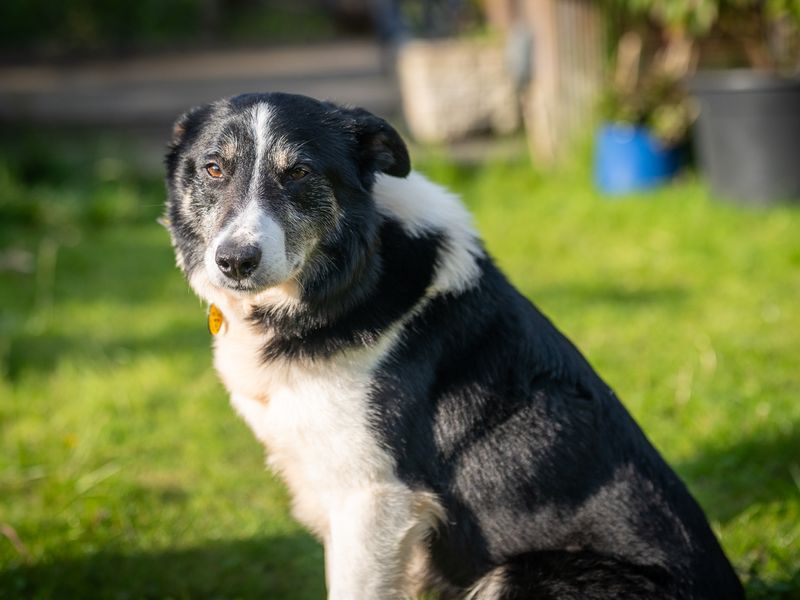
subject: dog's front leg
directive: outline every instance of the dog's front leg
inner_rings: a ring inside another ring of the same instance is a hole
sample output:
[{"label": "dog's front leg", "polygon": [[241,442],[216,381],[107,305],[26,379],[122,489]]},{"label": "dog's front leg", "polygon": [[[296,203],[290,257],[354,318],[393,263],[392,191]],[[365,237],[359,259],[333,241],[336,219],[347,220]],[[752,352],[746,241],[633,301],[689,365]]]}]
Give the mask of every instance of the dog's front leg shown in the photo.
[{"label": "dog's front leg", "polygon": [[327,578],[329,589],[328,600],[396,600],[408,597],[406,577],[413,548],[427,532],[430,520],[420,512],[421,503],[412,491],[398,483],[372,486],[347,492],[335,502],[331,512],[329,533],[325,545]]}]

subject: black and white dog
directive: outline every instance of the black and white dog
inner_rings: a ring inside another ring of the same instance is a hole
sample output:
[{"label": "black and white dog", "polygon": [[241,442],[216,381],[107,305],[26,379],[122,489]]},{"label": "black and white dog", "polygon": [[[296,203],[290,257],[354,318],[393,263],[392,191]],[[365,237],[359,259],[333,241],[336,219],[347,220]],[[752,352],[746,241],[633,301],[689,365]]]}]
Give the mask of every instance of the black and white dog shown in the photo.
[{"label": "black and white dog", "polygon": [[192,110],[177,121],[167,162],[168,200],[166,218],[179,264],[195,291],[213,306],[215,365],[235,407],[267,448],[270,465],[284,476],[294,500],[294,514],[324,542],[329,598],[337,600],[392,600],[432,591],[442,598],[493,599],[646,598],[742,598],[742,588],[698,505],[602,380],[570,342],[506,280],[489,259],[460,200],[411,170],[407,149],[394,128],[372,114],[300,96],[272,93],[241,95]]}]

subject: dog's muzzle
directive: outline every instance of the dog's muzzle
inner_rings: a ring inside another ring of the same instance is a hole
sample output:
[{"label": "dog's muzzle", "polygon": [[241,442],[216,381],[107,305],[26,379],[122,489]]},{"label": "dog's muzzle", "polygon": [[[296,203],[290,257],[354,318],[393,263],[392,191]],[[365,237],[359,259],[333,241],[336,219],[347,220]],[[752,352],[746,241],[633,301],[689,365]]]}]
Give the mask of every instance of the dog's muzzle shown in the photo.
[{"label": "dog's muzzle", "polygon": [[260,247],[252,244],[246,245],[239,245],[229,239],[218,246],[215,255],[215,261],[220,271],[228,278],[237,281],[245,279],[254,273],[257,269],[260,263],[262,253]]}]

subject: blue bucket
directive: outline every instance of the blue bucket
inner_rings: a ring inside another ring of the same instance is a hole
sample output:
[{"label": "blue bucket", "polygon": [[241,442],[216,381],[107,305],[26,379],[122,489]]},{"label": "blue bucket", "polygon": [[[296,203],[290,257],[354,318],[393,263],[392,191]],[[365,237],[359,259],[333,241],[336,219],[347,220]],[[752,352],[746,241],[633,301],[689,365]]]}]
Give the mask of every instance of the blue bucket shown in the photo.
[{"label": "blue bucket", "polygon": [[597,134],[595,149],[595,183],[604,194],[615,195],[626,194],[655,187],[671,179],[678,171],[680,164],[680,153],[678,148],[667,148],[644,127],[614,124],[602,126]]}]

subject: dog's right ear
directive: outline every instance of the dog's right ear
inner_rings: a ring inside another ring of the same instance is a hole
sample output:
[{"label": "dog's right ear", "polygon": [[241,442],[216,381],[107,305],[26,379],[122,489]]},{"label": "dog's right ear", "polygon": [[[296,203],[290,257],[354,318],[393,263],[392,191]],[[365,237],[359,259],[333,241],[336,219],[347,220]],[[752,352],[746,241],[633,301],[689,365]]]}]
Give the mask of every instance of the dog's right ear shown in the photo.
[{"label": "dog's right ear", "polygon": [[193,107],[178,118],[173,125],[172,134],[170,145],[172,147],[178,146],[205,120],[211,110],[211,105],[203,105],[201,106]]},{"label": "dog's right ear", "polygon": [[177,161],[180,150],[189,142],[196,137],[212,109],[212,105],[203,105],[191,109],[179,117],[174,124],[166,158],[168,176],[171,177],[177,165]]}]

